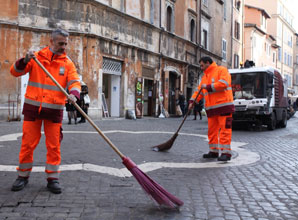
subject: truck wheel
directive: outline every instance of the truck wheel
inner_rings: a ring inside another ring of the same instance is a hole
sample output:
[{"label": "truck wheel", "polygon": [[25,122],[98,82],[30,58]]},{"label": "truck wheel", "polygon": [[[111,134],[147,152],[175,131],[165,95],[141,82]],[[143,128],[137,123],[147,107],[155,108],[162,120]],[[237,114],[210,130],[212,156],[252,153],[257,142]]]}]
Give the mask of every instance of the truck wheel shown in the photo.
[{"label": "truck wheel", "polygon": [[281,128],[285,128],[287,125],[287,119],[288,121],[287,117],[287,113],[285,112],[283,112],[282,117],[282,121],[280,122],[280,126]]},{"label": "truck wheel", "polygon": [[273,111],[269,120],[268,126],[268,130],[274,130],[276,127],[276,117],[274,112]]}]

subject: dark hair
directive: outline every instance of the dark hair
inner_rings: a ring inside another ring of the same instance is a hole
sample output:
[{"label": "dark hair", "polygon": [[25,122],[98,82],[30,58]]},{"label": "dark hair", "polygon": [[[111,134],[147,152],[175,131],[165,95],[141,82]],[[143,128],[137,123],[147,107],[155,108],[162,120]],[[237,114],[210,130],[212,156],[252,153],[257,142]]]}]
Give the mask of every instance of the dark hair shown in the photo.
[{"label": "dark hair", "polygon": [[211,57],[201,57],[201,60],[200,58],[199,63],[202,62],[206,64],[208,61],[210,65],[211,64],[213,63],[213,59],[212,61]]},{"label": "dark hair", "polygon": [[66,37],[70,36],[69,35],[69,34],[66,30],[62,29],[55,29],[52,33],[52,39],[59,35]]}]

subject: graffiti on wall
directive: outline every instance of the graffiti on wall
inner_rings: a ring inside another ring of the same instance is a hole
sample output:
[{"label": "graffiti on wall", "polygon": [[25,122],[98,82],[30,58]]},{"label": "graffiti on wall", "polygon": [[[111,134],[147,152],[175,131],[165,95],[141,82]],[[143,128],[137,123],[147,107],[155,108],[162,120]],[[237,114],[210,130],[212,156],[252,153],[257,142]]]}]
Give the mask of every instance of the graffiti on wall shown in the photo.
[{"label": "graffiti on wall", "polygon": [[137,118],[141,118],[142,116],[143,101],[142,98],[142,78],[137,78],[136,85],[136,116]]}]

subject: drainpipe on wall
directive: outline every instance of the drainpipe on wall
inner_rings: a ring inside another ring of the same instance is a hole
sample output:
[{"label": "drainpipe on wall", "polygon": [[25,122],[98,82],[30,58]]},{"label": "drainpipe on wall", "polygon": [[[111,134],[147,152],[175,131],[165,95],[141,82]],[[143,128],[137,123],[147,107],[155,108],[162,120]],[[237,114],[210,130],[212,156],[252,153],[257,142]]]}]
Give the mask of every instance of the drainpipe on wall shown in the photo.
[{"label": "drainpipe on wall", "polygon": [[[198,34],[198,37],[196,38],[197,42],[197,50],[199,50],[199,60],[202,56],[201,44],[201,40],[202,36],[201,35],[202,31],[201,33],[202,19],[202,0],[197,0],[200,2],[197,2],[197,6],[199,15],[199,19],[198,32],[197,30]],[[200,70],[199,69],[197,84],[199,81],[200,75],[202,71]],[[198,62],[198,56],[196,53],[196,58]]]},{"label": "drainpipe on wall", "polygon": [[159,55],[159,67],[158,65],[159,70],[159,74],[158,89],[157,96],[159,96],[155,98],[157,98],[156,103],[157,103],[156,106],[155,116],[158,117],[158,110],[160,102],[160,94],[162,93],[161,89],[162,81],[161,83],[162,78],[161,75],[162,77],[161,62],[161,38],[162,34],[161,23],[161,7],[162,3],[161,0],[159,2],[159,30],[160,28],[159,37],[159,47],[158,51]]},{"label": "drainpipe on wall", "polygon": [[232,10],[231,17],[231,55],[232,53],[230,60],[231,64],[231,68],[235,68],[233,66],[233,28],[234,20],[233,22],[234,15],[233,17],[234,11],[233,0],[231,0],[231,7],[232,5],[231,10]]},{"label": "drainpipe on wall", "polygon": [[[244,39],[244,28],[245,14],[244,15],[245,5],[243,1],[242,3],[242,32],[241,30],[242,38],[242,50],[241,48],[242,54],[242,62],[244,58],[244,46],[245,48]],[[239,67],[239,62],[238,64],[238,69]]]},{"label": "drainpipe on wall", "polygon": [[198,41],[199,39],[198,46],[200,54],[200,57],[198,58],[201,58],[201,32],[202,18],[201,14],[203,13],[201,13],[202,7],[202,0],[199,0],[199,30]]}]

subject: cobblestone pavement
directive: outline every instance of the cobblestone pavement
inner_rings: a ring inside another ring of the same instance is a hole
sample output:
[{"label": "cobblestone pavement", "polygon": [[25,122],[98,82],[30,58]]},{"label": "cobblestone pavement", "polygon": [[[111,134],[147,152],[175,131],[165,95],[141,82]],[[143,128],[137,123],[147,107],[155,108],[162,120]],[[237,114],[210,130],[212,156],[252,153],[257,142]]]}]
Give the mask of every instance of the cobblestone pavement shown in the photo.
[{"label": "cobblestone pavement", "polygon": [[[66,170],[61,173],[60,182],[63,188],[62,194],[56,195],[47,191],[44,172],[32,172],[29,182],[25,189],[19,192],[9,191],[16,177],[15,167],[18,162],[18,155],[21,139],[13,140],[17,133],[22,133],[22,122],[0,122],[0,220],[33,220],[41,219],[60,220],[64,219],[101,220],[199,220],[203,219],[214,220],[249,220],[253,219],[264,220],[298,220],[298,118],[294,116],[288,122],[287,128],[270,131],[263,129],[256,131],[247,129],[233,130],[233,141],[246,143],[242,148],[241,154],[233,152],[232,166],[228,167],[214,160],[218,167],[209,167],[210,161],[202,159],[202,154],[208,151],[208,146],[205,135],[207,134],[207,123],[206,119],[194,121],[191,115],[184,124],[181,133],[200,134],[201,136],[179,134],[171,150],[167,152],[153,152],[150,147],[162,143],[170,138],[172,134],[163,132],[175,132],[183,118],[170,118],[166,119],[148,118],[135,120],[117,119],[95,121],[99,127],[124,154],[128,156],[138,165],[150,162],[166,162],[206,164],[206,168],[163,168],[150,171],[148,175],[154,180],[162,185],[165,189],[183,200],[185,204],[178,211],[158,206],[146,195],[133,177],[120,177],[106,173],[82,170]],[[88,123],[75,125],[68,125],[64,122],[64,139],[62,143],[62,165],[96,165],[104,167],[123,168],[121,160]],[[44,143],[44,135],[34,154],[34,166],[44,166],[46,153]],[[246,157],[245,152],[255,152],[260,155],[260,159],[248,165],[237,165],[234,161],[241,156]],[[124,131],[137,131],[128,134]]]}]

